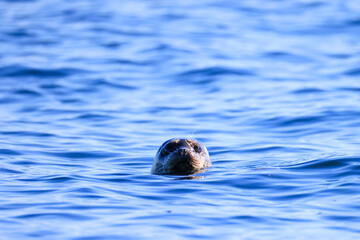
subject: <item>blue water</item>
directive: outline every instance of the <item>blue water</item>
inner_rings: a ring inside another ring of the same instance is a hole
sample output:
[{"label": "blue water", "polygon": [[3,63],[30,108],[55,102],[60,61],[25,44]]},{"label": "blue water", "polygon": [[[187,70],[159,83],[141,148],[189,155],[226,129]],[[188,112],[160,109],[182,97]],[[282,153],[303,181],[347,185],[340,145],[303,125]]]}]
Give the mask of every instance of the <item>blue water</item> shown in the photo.
[{"label": "blue water", "polygon": [[[360,2],[356,0],[281,0],[222,1],[218,0],[182,1],[115,0],[103,1],[40,0],[16,1],[7,0],[0,3],[0,239],[60,239],[83,240],[110,239],[360,239]],[[213,164],[212,169],[192,177],[150,175],[153,158],[161,143],[172,137],[192,137],[201,140],[208,148]]]}]

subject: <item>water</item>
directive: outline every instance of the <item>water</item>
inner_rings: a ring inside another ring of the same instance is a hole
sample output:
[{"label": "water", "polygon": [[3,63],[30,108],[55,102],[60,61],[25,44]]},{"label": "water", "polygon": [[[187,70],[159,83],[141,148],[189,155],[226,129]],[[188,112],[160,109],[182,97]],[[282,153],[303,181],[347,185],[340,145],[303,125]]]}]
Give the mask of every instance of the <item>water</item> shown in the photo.
[{"label": "water", "polygon": [[[202,239],[358,239],[360,235],[360,152],[360,4],[358,0],[232,1],[209,0],[193,1],[100,0],[86,1],[47,0],[11,1],[0,1],[0,194],[0,239]],[[208,147],[213,164],[212,169],[193,178],[150,175],[154,155],[162,142],[173,137],[195,137]]]}]

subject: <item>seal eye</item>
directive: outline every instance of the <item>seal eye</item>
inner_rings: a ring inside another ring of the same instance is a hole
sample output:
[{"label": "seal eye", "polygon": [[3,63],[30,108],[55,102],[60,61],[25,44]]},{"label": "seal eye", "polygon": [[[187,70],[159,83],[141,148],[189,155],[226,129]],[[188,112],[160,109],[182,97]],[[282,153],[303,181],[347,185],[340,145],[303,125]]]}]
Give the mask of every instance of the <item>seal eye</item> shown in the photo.
[{"label": "seal eye", "polygon": [[201,147],[200,147],[196,145],[194,147],[195,152],[199,153],[203,152],[202,151]]},{"label": "seal eye", "polygon": [[166,151],[170,153],[175,151],[177,149],[176,144],[177,143],[169,143],[165,148]]}]

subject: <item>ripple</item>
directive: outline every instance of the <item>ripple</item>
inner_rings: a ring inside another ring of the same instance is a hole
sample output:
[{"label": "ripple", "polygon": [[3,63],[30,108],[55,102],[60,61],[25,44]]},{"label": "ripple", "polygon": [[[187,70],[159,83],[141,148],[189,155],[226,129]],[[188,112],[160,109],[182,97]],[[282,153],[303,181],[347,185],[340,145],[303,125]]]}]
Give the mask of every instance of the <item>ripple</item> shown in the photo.
[{"label": "ripple", "polygon": [[76,117],[75,119],[77,119],[92,120],[97,121],[103,121],[107,120],[114,119],[113,117],[106,115],[90,113],[86,113],[88,114],[83,114]]},{"label": "ripple", "polygon": [[19,174],[23,173],[23,172],[7,168],[4,168],[0,167],[0,172],[5,173],[15,174]]},{"label": "ripple", "polygon": [[14,94],[23,95],[29,97],[38,97],[43,95],[39,92],[34,90],[26,89],[19,89],[15,91],[13,91]]},{"label": "ripple", "polygon": [[292,166],[292,168],[296,168],[298,170],[304,169],[302,170],[311,169],[321,169],[326,168],[324,169],[333,168],[337,168],[346,166],[348,165],[344,163],[340,160],[336,160],[316,160],[311,162],[303,163],[298,165]]},{"label": "ripple", "polygon": [[307,57],[294,54],[286,52],[282,52],[276,51],[274,52],[269,52],[264,54],[265,57],[271,59],[272,61],[277,60],[282,60],[288,62],[305,63],[305,62],[308,63],[311,59]]},{"label": "ripple", "polygon": [[48,69],[43,69],[26,67],[21,65],[11,65],[13,66],[4,67],[0,68],[0,76],[5,77],[28,77],[49,78],[60,78],[65,77],[76,74],[83,73],[86,71],[78,69],[72,68]]},{"label": "ripple", "polygon": [[360,68],[355,68],[348,70],[343,73],[346,75],[352,76],[356,76],[360,75]]},{"label": "ripple", "polygon": [[313,193],[311,192],[307,193],[297,194],[288,194],[277,196],[275,196],[267,197],[268,200],[277,201],[291,201],[298,200],[306,198],[311,198],[313,195]]},{"label": "ripple", "polygon": [[12,97],[3,97],[5,98],[0,98],[0,103],[3,104],[9,104],[18,102],[20,101],[16,98]]},{"label": "ripple", "polygon": [[63,88],[63,86],[57,83],[42,83],[44,84],[39,84],[39,87],[43,89],[56,89]]},{"label": "ripple", "polygon": [[237,221],[240,220],[246,222],[252,222],[257,223],[266,222],[264,218],[248,215],[240,215],[236,216],[230,218]]},{"label": "ripple", "polygon": [[107,62],[109,63],[125,65],[140,66],[151,66],[156,62],[152,61],[139,61],[127,59],[108,59]]},{"label": "ripple", "polygon": [[241,152],[245,152],[249,153],[256,152],[277,152],[275,151],[284,152],[305,152],[314,151],[314,149],[308,148],[294,148],[290,147],[274,146],[269,146],[267,147],[259,147],[247,148],[249,149],[244,148],[241,150],[238,151]]},{"label": "ripple", "polygon": [[291,93],[298,94],[306,94],[319,93],[326,92],[322,89],[316,88],[302,88],[300,89],[295,90]]},{"label": "ripple", "polygon": [[349,157],[350,158],[325,159],[319,159],[308,162],[298,164],[290,166],[287,167],[289,168],[299,170],[305,170],[332,169],[341,168],[349,166],[351,166],[355,163],[357,163],[360,159],[360,158],[353,158]]},{"label": "ripple", "polygon": [[331,216],[325,216],[323,217],[330,220],[341,221],[348,221],[352,223],[355,222],[360,222],[360,217],[354,216],[346,216],[342,215],[344,216],[338,215],[333,215]]},{"label": "ripple", "polygon": [[8,149],[0,149],[0,155],[6,155],[15,156],[22,155],[22,154],[21,152]]},{"label": "ripple", "polygon": [[205,77],[217,76],[226,75],[231,75],[246,76],[250,76],[254,75],[251,71],[242,69],[229,68],[221,67],[210,67],[206,68],[192,70],[189,70],[178,74],[177,76],[180,77],[194,77],[198,76]]},{"label": "ripple", "polygon": [[339,88],[339,90],[347,91],[354,92],[360,92],[360,87],[342,87],[344,88]]},{"label": "ripple", "polygon": [[95,86],[103,86],[120,89],[125,90],[134,90],[138,89],[138,88],[132,85],[126,84],[122,84],[114,80],[106,79],[92,79],[94,80],[89,80],[89,83]]},{"label": "ripple", "polygon": [[64,213],[35,213],[33,214],[25,214],[17,216],[14,218],[23,219],[40,219],[38,218],[47,219],[64,219],[74,221],[83,221],[92,220],[95,218],[93,217],[78,214]]},{"label": "ripple", "polygon": [[102,159],[111,158],[115,156],[115,154],[107,152],[99,151],[67,151],[63,152],[44,152],[44,154],[45,154],[62,158],[75,159]]},{"label": "ripple", "polygon": [[9,37],[20,38],[31,38],[36,37],[36,34],[35,34],[28,29],[18,28],[19,29],[15,29],[6,33]]},{"label": "ripple", "polygon": [[53,189],[46,189],[42,190],[36,189],[32,189],[34,190],[26,190],[14,191],[12,192],[19,193],[27,195],[38,195],[45,194],[56,191]]},{"label": "ripple", "polygon": [[28,178],[19,178],[19,180],[27,182],[40,182],[38,181],[44,182],[55,183],[59,183],[75,181],[77,179],[73,177],[61,176],[46,176],[46,177]]},{"label": "ripple", "polygon": [[265,124],[272,127],[287,127],[302,126],[306,125],[317,124],[327,120],[329,119],[325,116],[317,115],[319,116],[313,115],[315,116],[309,116],[289,117],[272,117],[274,118],[267,119],[260,123],[261,124]]},{"label": "ripple", "polygon": [[42,137],[52,137],[56,136],[56,135],[49,133],[40,132],[24,131],[0,131],[1,134],[8,135],[12,135],[25,136]]}]

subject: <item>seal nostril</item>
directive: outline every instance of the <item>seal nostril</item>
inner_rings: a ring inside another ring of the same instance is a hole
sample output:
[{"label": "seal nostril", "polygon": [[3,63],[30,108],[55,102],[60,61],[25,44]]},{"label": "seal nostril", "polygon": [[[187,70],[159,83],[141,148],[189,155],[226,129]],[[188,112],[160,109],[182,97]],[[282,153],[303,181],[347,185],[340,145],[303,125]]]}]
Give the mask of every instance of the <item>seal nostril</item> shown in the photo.
[{"label": "seal nostril", "polygon": [[187,150],[185,149],[180,149],[178,150],[179,154],[182,154],[180,155],[185,156],[187,154]]}]

